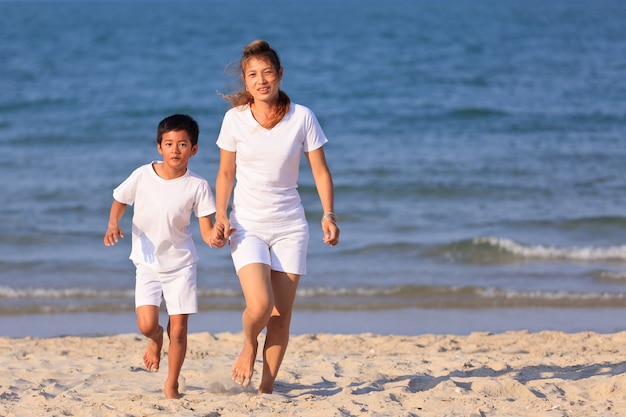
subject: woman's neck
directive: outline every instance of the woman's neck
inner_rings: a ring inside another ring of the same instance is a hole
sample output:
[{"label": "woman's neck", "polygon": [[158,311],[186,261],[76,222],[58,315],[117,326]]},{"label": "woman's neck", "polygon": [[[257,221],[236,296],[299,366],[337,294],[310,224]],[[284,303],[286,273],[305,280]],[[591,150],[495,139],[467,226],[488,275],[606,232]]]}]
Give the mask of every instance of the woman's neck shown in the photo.
[{"label": "woman's neck", "polygon": [[277,102],[272,103],[260,102],[253,102],[250,106],[251,111],[253,116],[258,123],[262,126],[267,128],[271,122],[275,109]]}]

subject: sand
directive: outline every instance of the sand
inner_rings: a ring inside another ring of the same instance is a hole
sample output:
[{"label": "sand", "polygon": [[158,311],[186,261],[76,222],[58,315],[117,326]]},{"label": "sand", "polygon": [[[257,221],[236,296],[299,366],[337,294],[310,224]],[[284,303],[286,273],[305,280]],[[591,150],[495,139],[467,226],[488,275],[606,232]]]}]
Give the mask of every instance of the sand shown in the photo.
[{"label": "sand", "polygon": [[143,369],[140,359],[147,340],[136,333],[103,337],[0,338],[0,416],[229,416],[300,416],[304,417],[357,416],[483,417],[488,416],[626,416],[626,331],[612,334],[515,331],[495,334],[475,333],[463,336],[425,334],[420,336],[313,334],[293,335],[273,395],[257,396],[254,386],[260,376],[256,373],[248,390],[238,387],[229,378],[230,367],[238,353],[242,338],[240,333],[195,333],[190,335],[188,353],[180,382],[183,399],[167,400],[161,395],[167,367],[167,358],[162,359],[160,372],[150,373]]}]

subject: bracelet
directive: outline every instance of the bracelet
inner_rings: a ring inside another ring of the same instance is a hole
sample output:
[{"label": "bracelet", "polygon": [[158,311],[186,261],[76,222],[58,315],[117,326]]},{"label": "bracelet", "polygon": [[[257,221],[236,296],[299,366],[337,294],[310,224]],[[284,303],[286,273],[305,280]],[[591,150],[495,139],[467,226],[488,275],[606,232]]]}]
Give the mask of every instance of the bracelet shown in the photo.
[{"label": "bracelet", "polygon": [[335,213],[331,212],[325,212],[321,220],[322,222],[325,220],[332,222],[334,224],[336,224],[338,220],[338,216]]}]

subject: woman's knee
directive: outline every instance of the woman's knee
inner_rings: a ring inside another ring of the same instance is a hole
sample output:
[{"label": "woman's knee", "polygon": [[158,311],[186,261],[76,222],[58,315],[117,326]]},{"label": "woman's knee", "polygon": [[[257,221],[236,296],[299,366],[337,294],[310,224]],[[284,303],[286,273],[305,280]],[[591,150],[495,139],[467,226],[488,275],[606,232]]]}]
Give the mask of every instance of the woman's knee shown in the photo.
[{"label": "woman's knee", "polygon": [[255,303],[251,305],[246,305],[246,310],[249,317],[258,322],[266,322],[270,319],[273,309],[273,305],[264,301],[263,303]]},{"label": "woman's knee", "polygon": [[289,333],[290,329],[291,313],[287,313],[289,314],[272,315],[268,321],[267,326],[267,330],[276,333]]}]

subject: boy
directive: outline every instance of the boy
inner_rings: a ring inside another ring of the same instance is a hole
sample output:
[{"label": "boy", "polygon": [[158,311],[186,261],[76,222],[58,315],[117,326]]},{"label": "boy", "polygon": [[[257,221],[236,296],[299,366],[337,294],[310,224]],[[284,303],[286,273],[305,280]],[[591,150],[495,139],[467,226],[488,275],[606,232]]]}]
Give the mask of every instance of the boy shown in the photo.
[{"label": "boy", "polygon": [[211,216],[215,211],[215,201],[207,181],[187,169],[189,159],[197,153],[199,130],[197,123],[189,116],[177,114],[161,120],[157,130],[157,150],[163,157],[163,161],[156,161],[139,167],[113,191],[114,200],[111,207],[108,227],[104,237],[104,245],[111,246],[124,236],[119,224],[127,206],[135,204],[132,225],[132,247],[130,257],[136,267],[136,281],[135,298],[138,329],[149,341],[142,360],[148,371],[158,371],[163,340],[163,329],[159,323],[159,306],[164,298],[169,317],[167,331],[170,342],[168,352],[168,376],[165,383],[164,392],[166,398],[179,399],[178,380],[186,352],[188,321],[188,315],[197,313],[196,271],[197,255],[189,227],[192,212],[197,216],[203,241],[210,246],[224,247],[225,240],[218,238],[224,233],[213,233],[213,224]]}]

